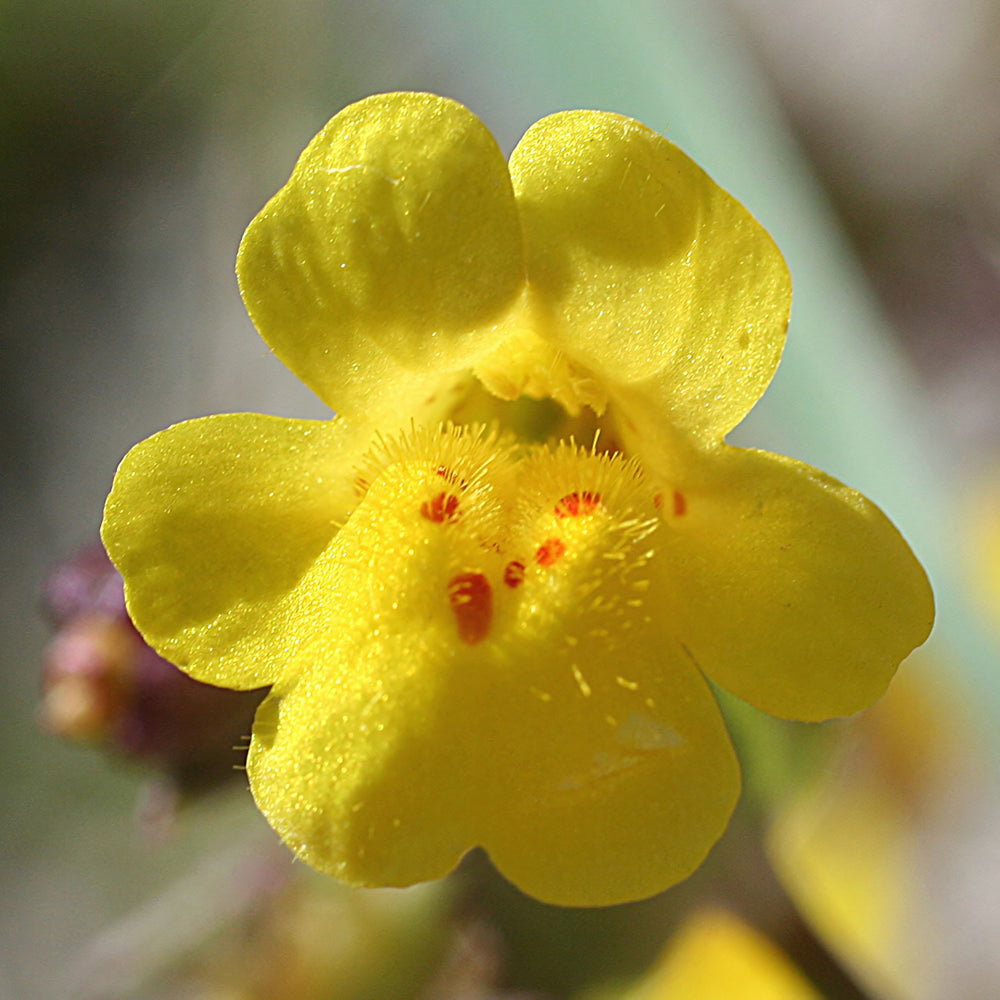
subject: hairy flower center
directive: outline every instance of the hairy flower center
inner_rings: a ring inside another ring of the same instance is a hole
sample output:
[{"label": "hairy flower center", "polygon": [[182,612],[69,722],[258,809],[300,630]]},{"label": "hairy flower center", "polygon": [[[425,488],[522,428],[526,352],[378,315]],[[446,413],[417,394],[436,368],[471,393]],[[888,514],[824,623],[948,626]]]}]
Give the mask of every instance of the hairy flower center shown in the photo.
[{"label": "hairy flower center", "polygon": [[513,438],[479,426],[448,426],[433,430],[421,427],[395,438],[381,440],[354,478],[362,498],[342,531],[339,545],[363,568],[375,568],[378,578],[393,583],[375,596],[362,587],[358,603],[369,611],[374,598],[377,618],[389,629],[412,628],[414,612],[428,623],[438,622],[463,644],[473,646],[517,630],[554,627],[555,620],[578,617],[584,597],[597,608],[642,609],[636,595],[645,587],[644,567],[653,553],[646,543],[658,523],[655,497],[636,461],[567,443],[523,446]]}]

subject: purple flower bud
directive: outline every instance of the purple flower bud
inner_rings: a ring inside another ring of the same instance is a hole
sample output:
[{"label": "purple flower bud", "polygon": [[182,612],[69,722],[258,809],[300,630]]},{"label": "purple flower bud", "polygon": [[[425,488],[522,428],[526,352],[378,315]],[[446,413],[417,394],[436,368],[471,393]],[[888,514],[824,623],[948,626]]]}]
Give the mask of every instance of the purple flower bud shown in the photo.
[{"label": "purple flower bud", "polygon": [[195,792],[220,783],[235,775],[243,762],[254,713],[263,691],[240,692],[212,687],[193,680],[154,652],[136,631],[125,610],[121,578],[102,548],[90,545],[57,567],[43,586],[43,604],[57,632],[44,653],[40,721],[46,729],[66,738],[96,743],[130,757],[145,760],[175,780],[181,792]]},{"label": "purple flower bud", "polygon": [[44,583],[42,593],[43,607],[53,625],[58,628],[70,620],[87,615],[104,615],[111,618],[127,619],[122,580],[101,545],[93,544],[83,548],[55,568]]}]

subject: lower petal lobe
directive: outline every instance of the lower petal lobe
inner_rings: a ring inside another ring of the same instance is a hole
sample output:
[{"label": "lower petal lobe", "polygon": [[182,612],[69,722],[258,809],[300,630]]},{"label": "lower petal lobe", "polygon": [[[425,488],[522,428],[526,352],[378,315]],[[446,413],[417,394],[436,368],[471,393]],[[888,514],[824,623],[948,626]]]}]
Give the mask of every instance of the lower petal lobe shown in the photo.
[{"label": "lower petal lobe", "polygon": [[717,707],[708,687],[679,646],[663,645],[659,629],[632,635],[623,650],[619,639],[589,638],[585,649],[556,645],[532,664],[534,677],[522,665],[493,698],[479,740],[493,750],[488,798],[484,796],[483,843],[499,870],[525,892],[547,903],[575,906],[609,905],[648,897],[679,882],[694,871],[724,831],[740,790],[739,768]]},{"label": "lower petal lobe", "polygon": [[[681,880],[697,866],[724,829],[739,791],[738,765],[708,686],[644,595],[646,537],[632,511],[637,486],[616,488],[605,460],[566,448],[553,458],[530,463],[525,473],[543,494],[518,536],[534,542],[502,553],[480,530],[488,521],[489,483],[432,462],[398,462],[374,481],[345,527],[296,590],[297,614],[312,623],[312,633],[258,715],[247,769],[259,807],[294,851],[317,868],[358,885],[405,885],[443,875],[472,846],[483,845],[506,876],[538,899],[565,905],[605,905],[649,896]],[[421,501],[444,483],[456,489],[456,504]]]}]

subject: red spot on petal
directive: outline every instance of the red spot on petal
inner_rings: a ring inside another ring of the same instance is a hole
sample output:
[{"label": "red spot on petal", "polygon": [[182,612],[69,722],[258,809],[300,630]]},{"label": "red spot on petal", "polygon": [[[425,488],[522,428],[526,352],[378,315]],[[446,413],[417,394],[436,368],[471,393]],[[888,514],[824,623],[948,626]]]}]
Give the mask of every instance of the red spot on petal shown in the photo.
[{"label": "red spot on petal", "polygon": [[574,491],[560,499],[553,510],[558,517],[574,517],[592,513],[600,502],[600,494],[592,491]]},{"label": "red spot on petal", "polygon": [[663,495],[661,492],[657,492],[653,497],[653,501],[654,507],[658,510],[662,509],[663,503]]},{"label": "red spot on petal", "polygon": [[448,583],[448,595],[451,609],[455,617],[459,638],[467,644],[476,644],[488,635],[492,620],[492,591],[488,579],[481,573],[465,573],[455,577]]},{"label": "red spot on petal", "polygon": [[546,540],[537,550],[535,556],[537,563],[543,567],[547,567],[551,566],[564,556],[566,550],[565,545],[560,538],[554,537]]},{"label": "red spot on petal", "polygon": [[423,502],[420,509],[421,515],[426,519],[436,523],[442,523],[456,520],[459,515],[459,501],[456,495],[443,493],[438,494],[429,501]]},{"label": "red spot on petal", "polygon": [[354,492],[359,497],[363,497],[369,488],[370,484],[365,478],[359,476],[354,479]]},{"label": "red spot on petal", "polygon": [[686,499],[683,493],[677,490],[673,491],[673,512],[675,516],[682,516],[686,513],[687,507]]},{"label": "red spot on petal", "polygon": [[525,573],[525,565],[518,561],[512,561],[505,567],[503,580],[505,584],[512,588],[518,587],[523,581]]}]

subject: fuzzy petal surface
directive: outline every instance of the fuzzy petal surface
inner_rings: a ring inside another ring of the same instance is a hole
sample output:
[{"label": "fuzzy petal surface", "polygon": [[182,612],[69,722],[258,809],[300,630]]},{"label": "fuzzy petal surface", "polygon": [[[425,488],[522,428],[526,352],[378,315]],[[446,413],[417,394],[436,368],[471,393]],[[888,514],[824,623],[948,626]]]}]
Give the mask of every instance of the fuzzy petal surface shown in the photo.
[{"label": "fuzzy petal surface", "polygon": [[638,395],[656,407],[661,419],[707,440],[718,440],[742,419],[770,383],[783,347],[790,305],[790,284],[786,264],[768,234],[751,215],[673,144],[631,118],[591,111],[572,111],[549,116],[530,128],[511,156],[510,168],[525,231],[529,278],[538,334],[609,383],[616,396]]},{"label": "fuzzy petal surface", "polygon": [[488,541],[491,523],[515,469],[448,460],[446,481],[458,483],[455,503],[429,508],[427,497],[441,488],[441,464],[396,455],[292,598],[316,632],[258,714],[248,765],[251,787],[262,811],[294,851],[311,864],[356,885],[406,885],[445,874],[469,848],[482,844],[505,875],[535,898],[564,905],[605,905],[649,896],[684,878],[697,866],[724,829],[740,789],[738,766],[715,701],[702,677],[644,600],[649,534],[636,519],[642,495],[630,465],[566,448],[540,457],[519,473],[527,494],[517,525],[495,530],[522,559],[514,564]]},{"label": "fuzzy petal surface", "polygon": [[928,636],[934,617],[933,596],[925,573],[899,532],[877,507],[860,494],[803,462],[761,451],[724,447],[691,457],[663,488],[661,513],[667,530],[659,532],[662,558],[656,559],[657,585],[676,620],[677,633],[695,661],[713,681],[762,710],[788,719],[817,720],[851,714],[871,704],[883,693],[901,660]]},{"label": "fuzzy petal surface", "polygon": [[311,865],[355,885],[402,886],[444,875],[474,843],[471,795],[478,779],[473,719],[460,709],[479,670],[482,648],[460,641],[449,593],[449,581],[471,569],[486,569],[473,524],[488,519],[492,505],[488,485],[477,484],[477,469],[448,461],[449,474],[469,478],[474,500],[464,495],[454,517],[428,517],[436,491],[447,482],[435,472],[439,461],[420,460],[410,447],[406,459],[377,477],[341,532],[295,590],[295,614],[312,623],[312,637],[296,654],[286,682],[276,686],[258,713],[248,760],[248,774],[258,806],[290,847]]},{"label": "fuzzy petal surface", "polygon": [[292,420],[254,414],[229,414],[196,419],[170,427],[135,446],[122,461],[106,505],[101,538],[125,579],[129,612],[140,631],[156,650],[200,680],[223,686],[249,688],[271,683],[278,677],[288,654],[312,628],[307,621],[286,620],[285,603],[288,594],[329,542],[354,501],[346,471],[354,466],[359,448],[356,429],[346,421]]},{"label": "fuzzy petal surface", "polygon": [[332,119],[305,150],[288,182],[251,223],[241,245],[236,266],[243,296],[255,325],[280,359],[338,413],[384,423],[388,414],[399,415],[396,426],[402,426],[496,340],[495,326],[523,289],[524,275],[521,231],[506,163],[490,132],[470,111],[453,101],[427,94],[381,94],[353,104]]}]

